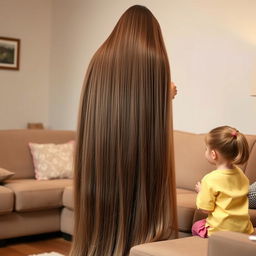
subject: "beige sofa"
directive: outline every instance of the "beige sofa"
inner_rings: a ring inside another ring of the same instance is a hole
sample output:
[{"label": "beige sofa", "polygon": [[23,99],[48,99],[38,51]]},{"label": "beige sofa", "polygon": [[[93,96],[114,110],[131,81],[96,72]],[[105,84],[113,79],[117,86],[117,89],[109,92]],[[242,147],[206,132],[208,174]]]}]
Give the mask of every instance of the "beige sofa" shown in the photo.
[{"label": "beige sofa", "polygon": [[[206,134],[197,134],[178,131],[174,131],[175,164],[176,168],[177,201],[178,220],[179,232],[179,237],[184,237],[191,236],[191,229],[192,225],[195,221],[207,217],[202,212],[196,209],[196,197],[197,195],[194,189],[196,182],[201,180],[203,176],[214,168],[214,167],[207,162],[204,156],[205,148],[204,139]],[[62,219],[61,223],[63,232],[70,234],[72,234],[72,226],[73,210],[72,187],[65,189],[63,203],[65,208],[62,212]],[[246,165],[241,166],[252,183],[256,180],[256,135],[246,135],[250,149],[250,157]],[[256,209],[249,211],[254,227],[256,227]]]},{"label": "beige sofa", "polygon": [[[38,181],[34,179],[34,172],[32,158],[28,146],[28,142],[45,143],[64,143],[75,138],[75,131],[28,130],[11,130],[7,131],[0,131],[0,167],[16,172],[14,177],[0,186],[0,239],[59,231],[72,235],[73,233],[73,210],[74,206],[73,197],[72,180],[60,180]],[[197,134],[175,131],[174,136],[177,194],[178,214],[180,237],[190,236],[191,227],[194,221],[204,217],[201,212],[196,209],[195,204],[196,194],[194,191],[194,185],[199,180],[208,172],[214,168],[204,158],[205,145],[204,144],[204,134]],[[256,181],[256,148],[255,144],[256,140],[256,136],[248,135],[247,137],[250,148],[250,157],[248,163],[242,166],[251,182]],[[252,222],[256,227],[256,210],[250,210]]]},{"label": "beige sofa", "polygon": [[37,234],[60,231],[61,227],[61,216],[63,209],[63,193],[65,188],[72,185],[72,180],[66,179],[39,181],[34,179],[34,170],[32,158],[28,145],[29,142],[40,143],[64,143],[75,139],[75,131],[30,130],[0,130],[0,167],[11,171],[16,172],[14,176],[0,185],[0,239],[4,239]]}]

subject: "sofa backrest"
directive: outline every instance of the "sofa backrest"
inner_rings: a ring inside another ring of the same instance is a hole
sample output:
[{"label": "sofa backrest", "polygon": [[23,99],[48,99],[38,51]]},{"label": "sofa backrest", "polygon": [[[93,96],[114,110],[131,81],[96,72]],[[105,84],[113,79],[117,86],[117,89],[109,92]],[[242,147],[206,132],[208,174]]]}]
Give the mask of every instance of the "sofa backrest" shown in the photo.
[{"label": "sofa backrest", "polygon": [[[206,134],[198,134],[186,132],[178,131],[174,131],[174,153],[175,159],[176,179],[176,183],[177,187],[187,189],[194,190],[195,184],[202,179],[202,177],[208,173],[215,168],[213,165],[209,164],[205,158],[205,143],[204,141]],[[242,168],[249,179],[251,184],[256,181],[256,144],[255,146],[256,139],[256,135],[246,135],[247,140],[249,145],[250,153],[249,161],[245,164],[238,167]]]},{"label": "sofa backrest", "polygon": [[205,145],[204,141],[205,135],[203,134],[197,134],[186,132],[178,131],[174,131],[174,153],[175,161],[176,179],[176,183],[177,187],[187,189],[194,190],[195,184],[202,179],[203,176],[214,168],[213,166],[209,164],[205,158]]},{"label": "sofa backrest", "polygon": [[[28,144],[29,142],[40,143],[64,143],[75,139],[75,131],[35,130],[25,129],[23,130],[0,130],[0,167],[15,172],[13,179],[32,178],[34,177],[34,170],[32,158]],[[210,165],[205,158],[205,144],[204,142],[205,134],[197,134],[179,131],[174,131],[174,138],[176,177],[176,181],[177,187],[194,190],[195,183],[201,180],[204,175],[214,169],[214,166]],[[241,167],[245,172],[251,183],[256,182],[256,135],[246,135],[250,150],[250,156],[248,162]]]},{"label": "sofa backrest", "polygon": [[15,172],[15,174],[11,179],[34,178],[34,170],[32,156],[28,144],[29,142],[36,143],[43,143],[41,144],[50,143],[54,143],[58,144],[65,143],[71,140],[75,139],[75,131],[68,131],[44,130],[37,130],[25,129],[23,130],[0,130],[0,168],[4,168],[11,171]]}]

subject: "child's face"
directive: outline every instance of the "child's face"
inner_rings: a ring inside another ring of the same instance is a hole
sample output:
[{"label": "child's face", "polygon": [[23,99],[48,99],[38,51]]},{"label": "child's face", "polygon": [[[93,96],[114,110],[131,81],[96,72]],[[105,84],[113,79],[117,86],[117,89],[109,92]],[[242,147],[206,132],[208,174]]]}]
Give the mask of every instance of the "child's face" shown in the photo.
[{"label": "child's face", "polygon": [[206,145],[206,147],[205,156],[208,162],[212,164],[215,164],[215,160],[214,156],[215,152],[212,150]]}]

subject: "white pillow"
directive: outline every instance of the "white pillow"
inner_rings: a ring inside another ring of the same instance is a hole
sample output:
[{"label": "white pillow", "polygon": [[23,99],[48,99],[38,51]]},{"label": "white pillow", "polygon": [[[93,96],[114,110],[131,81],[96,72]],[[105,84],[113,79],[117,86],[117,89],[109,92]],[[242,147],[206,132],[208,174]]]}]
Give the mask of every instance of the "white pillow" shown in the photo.
[{"label": "white pillow", "polygon": [[73,166],[74,144],[74,140],[69,142],[64,144],[43,144],[29,143],[29,145],[33,159],[34,166],[35,170],[35,178],[38,180],[59,179],[64,178],[73,178]]}]

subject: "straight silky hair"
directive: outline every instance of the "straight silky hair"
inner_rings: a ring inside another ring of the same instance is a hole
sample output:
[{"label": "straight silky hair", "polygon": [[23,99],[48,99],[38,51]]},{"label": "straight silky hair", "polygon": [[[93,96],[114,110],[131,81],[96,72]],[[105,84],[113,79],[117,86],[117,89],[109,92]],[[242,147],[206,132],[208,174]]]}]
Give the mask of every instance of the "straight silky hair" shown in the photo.
[{"label": "straight silky hair", "polygon": [[217,150],[224,158],[230,161],[234,164],[243,164],[248,161],[249,155],[249,148],[248,143],[245,136],[235,128],[228,126],[221,126],[211,130],[206,137],[206,143],[209,147],[211,149]]},{"label": "straight silky hair", "polygon": [[75,161],[74,189],[75,199],[75,219],[73,243],[70,256],[117,256],[128,255],[131,247],[138,244],[166,239],[176,233],[177,227],[175,183],[172,143],[172,120],[171,116],[170,77],[169,63],[159,24],[153,15],[145,6],[133,6],[123,14],[109,37],[97,51],[89,64],[84,83],[81,98]]}]

